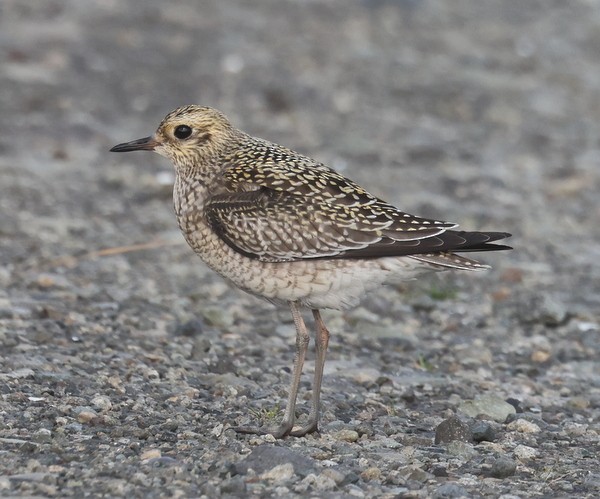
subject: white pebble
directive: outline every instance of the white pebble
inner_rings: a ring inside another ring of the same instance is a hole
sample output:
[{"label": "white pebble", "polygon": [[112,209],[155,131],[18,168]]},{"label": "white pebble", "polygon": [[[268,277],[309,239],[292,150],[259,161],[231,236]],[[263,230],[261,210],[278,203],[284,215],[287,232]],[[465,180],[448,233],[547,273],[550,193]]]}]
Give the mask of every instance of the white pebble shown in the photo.
[{"label": "white pebble", "polygon": [[517,431],[523,433],[538,433],[542,430],[538,425],[525,419],[517,419],[507,425],[507,429],[511,431]]},{"label": "white pebble", "polygon": [[531,447],[523,445],[517,445],[513,451],[514,455],[521,461],[525,461],[535,459],[538,455],[538,451]]}]

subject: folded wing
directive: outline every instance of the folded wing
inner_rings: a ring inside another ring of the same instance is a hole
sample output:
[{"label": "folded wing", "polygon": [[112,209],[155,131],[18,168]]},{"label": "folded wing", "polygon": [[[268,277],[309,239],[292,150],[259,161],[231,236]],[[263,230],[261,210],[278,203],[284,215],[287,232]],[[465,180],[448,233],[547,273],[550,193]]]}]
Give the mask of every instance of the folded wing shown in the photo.
[{"label": "folded wing", "polygon": [[456,224],[417,217],[403,212],[372,195],[355,183],[327,167],[290,151],[283,151],[288,156],[269,156],[268,143],[263,143],[266,151],[262,162],[254,160],[250,165],[242,160],[235,162],[225,171],[224,179],[229,191],[213,196],[205,206],[206,214],[213,229],[229,246],[246,256],[264,261],[275,262],[320,258],[366,258],[437,253],[453,251],[482,251],[507,248],[488,243],[508,236],[504,233],[461,232],[451,230]]}]

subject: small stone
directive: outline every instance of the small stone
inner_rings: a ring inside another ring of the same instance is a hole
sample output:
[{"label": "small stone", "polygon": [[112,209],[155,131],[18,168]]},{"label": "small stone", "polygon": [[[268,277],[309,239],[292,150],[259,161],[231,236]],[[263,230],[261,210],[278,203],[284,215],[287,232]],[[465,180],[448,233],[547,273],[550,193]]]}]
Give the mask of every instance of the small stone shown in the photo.
[{"label": "small stone", "polygon": [[590,399],[582,396],[575,396],[570,398],[567,402],[567,404],[569,407],[577,410],[586,409],[589,407],[590,403]]},{"label": "small stone", "polygon": [[523,413],[524,411],[521,405],[521,401],[517,399],[509,397],[505,401],[514,407],[516,411],[516,413]]},{"label": "small stone", "polygon": [[351,470],[340,467],[336,467],[334,468],[328,468],[324,470],[321,474],[333,479],[338,487],[342,487],[349,484],[358,482],[360,478],[356,473]]},{"label": "small stone", "polygon": [[441,422],[437,427],[435,434],[435,444],[446,443],[453,441],[471,442],[473,438],[472,430],[470,429],[469,425],[460,420],[457,416],[453,416]]},{"label": "small stone", "polygon": [[294,475],[294,468],[292,464],[288,462],[276,466],[260,475],[260,479],[268,480],[280,484],[290,480]]},{"label": "small stone", "polygon": [[220,488],[222,494],[230,494],[236,497],[241,497],[246,496],[247,485],[243,477],[239,476],[235,476],[230,479],[225,481],[221,483]]},{"label": "small stone", "polygon": [[80,423],[76,423],[72,422],[74,423],[70,423],[65,426],[65,430],[75,433],[79,433],[81,432],[83,428],[81,424]]},{"label": "small stone", "polygon": [[321,473],[316,478],[314,483],[314,487],[318,490],[323,491],[332,490],[337,487],[335,480],[325,474]]},{"label": "small stone", "polygon": [[305,493],[307,492],[309,488],[314,488],[317,478],[315,474],[309,473],[306,477],[302,479],[299,483],[295,485],[294,489],[296,492]]},{"label": "small stone", "polygon": [[381,476],[381,471],[379,468],[375,467],[370,467],[362,472],[360,475],[361,478],[366,481],[376,480],[380,480]]},{"label": "small stone", "polygon": [[147,474],[140,472],[135,472],[131,477],[131,482],[135,484],[140,486],[147,487],[151,486],[151,482]]},{"label": "small stone", "polygon": [[143,461],[147,461],[152,459],[156,459],[161,457],[161,451],[158,449],[149,449],[147,450],[146,450],[140,454],[140,459]]},{"label": "small stone", "polygon": [[434,476],[437,477],[447,477],[449,476],[448,472],[446,468],[442,466],[435,466],[431,471]]},{"label": "small stone", "polygon": [[546,294],[541,294],[542,300],[538,313],[540,318],[546,326],[557,326],[565,321],[567,315],[567,311],[563,303],[559,302],[554,298]]},{"label": "small stone", "polygon": [[514,455],[521,461],[526,461],[534,459],[538,456],[538,451],[531,447],[524,445],[517,445],[513,451]]},{"label": "small stone", "polygon": [[484,442],[482,441],[493,442],[496,438],[495,429],[488,423],[484,421],[475,421],[471,428],[473,436],[473,440],[476,442]]},{"label": "small stone", "polygon": [[1,476],[0,479],[0,490],[7,490],[11,488],[11,486],[10,479],[6,476]]},{"label": "small stone", "polygon": [[44,472],[32,472],[28,473],[19,473],[10,475],[11,481],[20,482],[33,482],[40,483],[48,479],[49,474]]},{"label": "small stone", "polygon": [[463,497],[469,497],[469,494],[466,489],[454,482],[448,482],[438,487],[434,493],[433,496],[434,499],[450,498]]},{"label": "small stone", "polygon": [[32,435],[32,440],[39,443],[42,443],[51,441],[52,437],[51,431],[47,429],[43,428],[38,430]]},{"label": "small stone", "polygon": [[498,479],[506,478],[515,474],[517,466],[517,462],[513,460],[506,457],[499,457],[494,461],[490,470],[490,476],[494,478],[500,478]]},{"label": "small stone", "polygon": [[564,424],[564,430],[567,435],[573,437],[580,437],[586,434],[588,428],[587,424],[576,423],[572,422],[569,422]]},{"label": "small stone", "polygon": [[160,375],[158,371],[156,369],[152,368],[144,368],[146,369],[142,369],[142,371],[144,378],[150,381],[159,381],[160,379]]},{"label": "small stone", "polygon": [[98,410],[105,411],[109,411],[112,407],[112,403],[109,397],[102,395],[97,395],[92,398],[91,403],[94,408]]},{"label": "small stone", "polygon": [[459,405],[459,410],[468,416],[475,418],[480,415],[484,416],[500,423],[504,423],[510,414],[515,414],[516,410],[514,406],[506,402],[502,399],[493,395],[486,395],[473,400],[465,401]]},{"label": "small stone", "polygon": [[377,381],[381,376],[381,371],[376,369],[368,368],[363,368],[359,370],[353,370],[350,374],[349,372],[350,377],[358,383],[364,385],[372,385],[377,383]]},{"label": "small stone", "polygon": [[[172,466],[176,466],[180,463],[175,459],[168,456],[162,456],[158,457],[145,460],[146,463],[153,466],[153,467],[158,468],[162,467],[164,468]],[[125,459],[125,456],[122,458]]]},{"label": "small stone", "polygon": [[551,357],[551,353],[546,351],[541,350],[537,350],[531,353],[530,359],[534,362],[539,363],[543,363],[545,362]]},{"label": "small stone", "polygon": [[202,314],[204,319],[209,323],[215,326],[220,328],[227,329],[231,327],[234,323],[234,319],[233,315],[229,311],[229,310],[222,307],[214,306],[202,308]]},{"label": "small stone", "polygon": [[555,327],[563,323],[567,317],[567,311],[563,303],[547,294],[534,295],[528,302],[523,302],[519,314],[523,322],[527,322],[540,323],[551,327]]},{"label": "small stone", "polygon": [[95,411],[91,410],[84,409],[79,412],[77,416],[78,421],[83,424],[88,423],[96,418],[97,418],[97,414]]},{"label": "small stone", "polygon": [[327,468],[319,475],[325,476],[331,479],[335,482],[336,486],[344,482],[345,478],[346,475],[339,470],[335,468]]},{"label": "small stone", "polygon": [[435,477],[432,474],[427,472],[421,468],[411,465],[398,470],[400,475],[408,481],[412,481],[420,483],[423,483]]},{"label": "small stone", "polygon": [[525,419],[520,418],[512,422],[507,425],[507,429],[511,431],[517,431],[523,433],[538,433],[542,430],[538,425],[532,422]]},{"label": "small stone", "polygon": [[447,448],[448,453],[461,459],[467,461],[473,458],[477,453],[472,444],[460,441],[453,441],[448,443]]},{"label": "small stone", "polygon": [[292,463],[295,474],[304,477],[310,474],[314,471],[315,464],[313,460],[285,447],[280,447],[269,445],[259,445],[253,449],[251,453],[242,460],[234,465],[234,472],[241,475],[246,475],[251,468],[258,474],[264,473],[270,470],[276,466],[283,463]]},{"label": "small stone", "polygon": [[365,497],[365,493],[357,486],[355,485],[351,485],[346,488],[346,491],[350,496],[355,497],[361,498]]},{"label": "small stone", "polygon": [[200,336],[203,332],[205,328],[204,324],[201,320],[197,319],[193,319],[183,324],[178,324],[175,330],[174,334],[177,336],[185,336],[189,337]]},{"label": "small stone", "polygon": [[23,379],[32,377],[36,376],[33,370],[29,368],[21,368],[12,371],[8,373],[0,373],[0,380],[13,379]]},{"label": "small stone", "polygon": [[334,434],[333,436],[336,440],[350,442],[355,442],[359,439],[359,435],[357,431],[348,429],[342,429]]},{"label": "small stone", "polygon": [[57,274],[43,273],[37,276],[34,282],[34,284],[41,288],[48,288],[67,289],[70,287],[70,283],[66,277]]}]

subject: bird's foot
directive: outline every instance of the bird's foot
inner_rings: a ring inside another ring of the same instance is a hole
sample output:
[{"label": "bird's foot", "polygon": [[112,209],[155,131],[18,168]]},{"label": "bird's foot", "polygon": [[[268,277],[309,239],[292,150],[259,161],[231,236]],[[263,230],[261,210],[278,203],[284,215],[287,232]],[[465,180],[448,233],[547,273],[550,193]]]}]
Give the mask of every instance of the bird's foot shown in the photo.
[{"label": "bird's foot", "polygon": [[268,435],[272,435],[275,439],[280,439],[290,435],[294,424],[285,422],[280,425],[276,427],[254,427],[250,426],[236,427],[232,428],[238,433],[245,434]]},{"label": "bird's foot", "polygon": [[244,434],[267,435],[271,435],[277,439],[285,438],[286,436],[301,437],[305,436],[309,434],[318,432],[318,421],[310,421],[305,425],[295,430],[292,429],[294,426],[287,423],[283,423],[276,427],[267,427],[269,426],[259,427],[246,426],[240,427],[233,427],[232,429],[238,433]]},{"label": "bird's foot", "polygon": [[318,432],[318,422],[315,418],[315,420],[309,420],[306,425],[303,426],[296,430],[291,431],[288,435],[295,437],[302,437],[308,434]]}]

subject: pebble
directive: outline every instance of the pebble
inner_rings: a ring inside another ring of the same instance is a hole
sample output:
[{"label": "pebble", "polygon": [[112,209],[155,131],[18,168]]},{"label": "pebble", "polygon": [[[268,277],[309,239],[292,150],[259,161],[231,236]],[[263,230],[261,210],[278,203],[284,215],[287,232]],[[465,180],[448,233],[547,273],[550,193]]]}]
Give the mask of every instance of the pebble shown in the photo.
[{"label": "pebble", "polygon": [[521,405],[521,401],[517,399],[510,397],[505,400],[505,401],[510,404],[515,408],[517,414],[518,413],[523,413],[524,411]]},{"label": "pebble", "polygon": [[485,395],[473,400],[465,401],[460,404],[458,408],[459,410],[468,416],[475,418],[480,415],[487,417],[497,422],[504,423],[510,414],[515,414],[516,410],[514,406],[508,403],[499,397],[492,395]]},{"label": "pebble", "polygon": [[225,329],[229,329],[234,323],[234,319],[233,315],[229,312],[227,307],[217,306],[207,306],[202,309],[202,315],[205,320],[209,323],[214,326]]},{"label": "pebble", "polygon": [[533,351],[530,357],[531,361],[537,363],[543,363],[547,361],[548,361],[551,356],[551,353],[547,351],[543,350],[537,350]]},{"label": "pebble", "polygon": [[149,449],[147,450],[146,450],[140,454],[140,459],[143,461],[147,461],[152,459],[156,459],[161,457],[161,451],[158,449]]},{"label": "pebble", "polygon": [[453,416],[443,421],[436,427],[434,444],[446,443],[454,441],[471,442],[473,439],[473,434],[469,425],[456,416]]},{"label": "pebble", "polygon": [[[191,337],[200,336],[206,328],[202,320],[195,318],[182,324],[178,324],[173,335],[178,336],[184,336]],[[210,342],[205,338],[203,338],[207,341],[207,345],[210,346]]]},{"label": "pebble", "polygon": [[112,403],[109,397],[102,395],[96,395],[92,398],[91,403],[94,408],[95,409],[103,411],[109,411],[112,407]]},{"label": "pebble", "polygon": [[23,379],[32,377],[36,376],[33,370],[29,368],[21,368],[12,371],[8,373],[0,373],[0,380],[15,379]]},{"label": "pebble", "polygon": [[567,311],[563,303],[547,294],[533,294],[530,298],[521,304],[519,315],[524,322],[539,323],[552,327],[556,327],[564,322],[567,316]]},{"label": "pebble", "polygon": [[294,468],[292,463],[286,463],[280,464],[265,472],[260,475],[260,478],[282,484],[287,481],[291,479],[294,475]]},{"label": "pebble", "polygon": [[358,482],[361,478],[355,472],[349,469],[338,467],[336,468],[329,468],[323,471],[322,474],[331,478],[335,482],[338,487],[342,487],[349,484]]},{"label": "pebble", "polygon": [[348,486],[346,491],[350,496],[355,497],[361,498],[365,497],[365,493],[357,486],[355,485],[352,485]]},{"label": "pebble", "polygon": [[297,492],[303,492],[303,493],[307,492],[309,488],[315,487],[317,480],[316,474],[310,473],[299,482],[293,489]]},{"label": "pebble", "polygon": [[291,463],[294,473],[302,477],[304,477],[314,472],[315,464],[313,460],[285,447],[279,447],[271,445],[259,445],[252,450],[243,460],[234,465],[234,470],[237,474],[244,475],[251,469],[260,475],[283,463]]},{"label": "pebble", "polygon": [[81,424],[73,422],[66,425],[65,425],[64,429],[74,433],[79,433],[81,432],[83,428]]},{"label": "pebble", "polygon": [[343,483],[345,479],[346,475],[339,470],[334,468],[326,468],[320,475],[320,476],[324,476],[329,478],[334,481],[336,485],[339,485]]},{"label": "pebble", "polygon": [[414,465],[410,465],[399,469],[400,475],[408,481],[413,481],[423,483],[432,478],[434,478],[434,475],[429,473],[418,467]]},{"label": "pebble", "polygon": [[[275,486],[273,492],[273,497],[288,497],[290,494],[290,490],[288,487],[282,486]],[[249,497],[245,494],[240,497]],[[221,491],[223,491],[222,488]],[[244,491],[246,490],[245,488]],[[239,496],[234,496],[237,497]]]},{"label": "pebble", "polygon": [[473,445],[465,442],[459,441],[453,441],[448,443],[447,448],[448,453],[465,461],[472,459],[477,453]]},{"label": "pebble", "polygon": [[456,483],[452,482],[448,482],[438,487],[433,494],[434,499],[450,498],[463,497],[467,497],[470,495],[467,490]]},{"label": "pebble", "polygon": [[517,431],[523,433],[540,433],[541,429],[538,425],[532,422],[525,419],[519,418],[512,422],[507,425],[507,429],[511,431]]},{"label": "pebble", "polygon": [[12,481],[27,482],[42,482],[48,478],[51,474],[44,472],[31,472],[29,473],[23,473],[13,474],[9,476]]},{"label": "pebble", "polygon": [[496,434],[494,429],[491,424],[484,421],[476,421],[472,424],[471,429],[473,436],[473,440],[476,442],[493,442],[496,438]]},{"label": "pebble", "polygon": [[369,467],[360,474],[360,476],[363,480],[367,481],[376,480],[380,480],[381,478],[381,470],[377,467]]},{"label": "pebble", "polygon": [[69,289],[71,285],[70,281],[64,276],[56,274],[46,273],[42,273],[37,275],[33,283],[34,284],[41,288]]},{"label": "pebble", "polygon": [[517,466],[516,461],[506,457],[499,457],[494,461],[490,470],[490,476],[494,478],[500,478],[498,479],[506,478],[515,474]]},{"label": "pebble", "polygon": [[335,480],[328,476],[322,473],[315,478],[314,487],[318,490],[323,491],[332,490],[337,487]]},{"label": "pebble", "polygon": [[333,436],[336,440],[350,442],[356,442],[359,438],[359,434],[357,431],[349,429],[342,429],[334,434]]},{"label": "pebble", "polygon": [[156,468],[163,467],[177,466],[179,463],[177,460],[169,456],[162,456],[146,460],[147,464],[148,464]]},{"label": "pebble", "polygon": [[82,410],[78,413],[77,418],[80,423],[88,423],[94,419],[98,416],[96,412],[93,410],[89,409],[85,409],[83,410]]},{"label": "pebble", "polygon": [[569,422],[564,424],[564,430],[567,435],[573,437],[579,437],[585,435],[587,431],[589,426],[586,424],[577,423],[573,422]]},{"label": "pebble", "polygon": [[526,461],[534,459],[538,456],[538,451],[531,447],[524,445],[520,444],[515,447],[513,451],[514,455],[521,461]]},{"label": "pebble", "polygon": [[32,435],[32,439],[34,442],[43,443],[51,441],[52,437],[52,434],[50,430],[43,428],[38,430]]},{"label": "pebble", "polygon": [[575,396],[568,399],[567,405],[571,408],[577,410],[587,409],[590,405],[590,399],[586,397],[582,396]]}]

